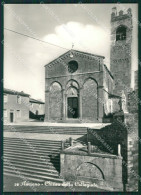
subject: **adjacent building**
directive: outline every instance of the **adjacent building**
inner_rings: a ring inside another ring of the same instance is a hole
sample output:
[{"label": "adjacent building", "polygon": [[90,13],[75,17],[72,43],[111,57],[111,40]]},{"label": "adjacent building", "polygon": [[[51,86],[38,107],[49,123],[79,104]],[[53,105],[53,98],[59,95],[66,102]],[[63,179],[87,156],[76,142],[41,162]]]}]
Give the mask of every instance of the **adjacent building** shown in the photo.
[{"label": "adjacent building", "polygon": [[32,98],[29,99],[30,104],[30,108],[29,117],[33,119],[39,119],[43,120],[44,118],[44,111],[45,103],[43,101],[34,99]]},{"label": "adjacent building", "polygon": [[4,121],[5,123],[14,122],[14,123],[24,121],[29,121],[29,97],[30,95],[23,92],[24,91],[19,92],[14,90],[6,89],[4,89],[4,114],[3,112]]}]

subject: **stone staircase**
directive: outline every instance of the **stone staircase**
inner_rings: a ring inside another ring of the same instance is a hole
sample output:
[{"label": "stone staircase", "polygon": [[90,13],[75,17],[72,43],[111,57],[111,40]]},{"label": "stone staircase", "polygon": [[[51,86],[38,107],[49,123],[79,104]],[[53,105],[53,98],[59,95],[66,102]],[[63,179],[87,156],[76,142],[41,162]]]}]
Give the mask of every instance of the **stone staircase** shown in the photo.
[{"label": "stone staircase", "polygon": [[[53,182],[63,182],[63,180],[59,177],[60,167],[60,155],[59,155],[61,148],[61,141],[43,140],[25,139],[15,138],[11,138],[7,137],[9,138],[4,138],[4,170],[4,175],[17,177],[26,178],[26,180],[36,182],[52,181]],[[70,145],[66,142],[65,147],[67,147]]]},{"label": "stone staircase", "polygon": [[4,127],[4,131],[7,132],[12,132],[17,131],[15,132],[30,133],[34,133],[51,134],[58,134],[75,135],[83,135],[87,133],[87,127],[71,127],[65,126],[67,127],[61,126],[63,127],[59,126],[28,126],[18,125],[14,125],[10,126],[6,125]]}]

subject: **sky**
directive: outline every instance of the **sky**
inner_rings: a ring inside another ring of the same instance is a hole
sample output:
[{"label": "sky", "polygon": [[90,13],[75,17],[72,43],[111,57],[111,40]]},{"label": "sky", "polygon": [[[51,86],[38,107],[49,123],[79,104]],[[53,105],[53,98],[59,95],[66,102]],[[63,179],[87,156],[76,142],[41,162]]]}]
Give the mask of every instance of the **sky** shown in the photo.
[{"label": "sky", "polygon": [[[15,90],[24,92],[30,94],[32,98],[40,99],[44,101],[45,97],[45,70],[44,66],[59,56],[72,48],[72,43],[74,43],[74,49],[91,53],[105,56],[104,62],[110,70],[110,27],[111,12],[112,8],[116,6],[118,11],[122,9],[125,13],[128,8],[132,8],[133,26],[133,42],[132,65],[132,75],[137,68],[138,54],[138,31],[137,33],[138,9],[137,4],[80,4],[46,4],[42,3],[40,4],[10,4],[4,5],[4,27],[36,38],[51,43],[51,44],[44,43],[28,37],[22,36],[6,30],[4,30],[4,87]],[[54,46],[50,44],[58,45],[59,47]],[[132,86],[133,84],[133,78],[132,80]]]}]

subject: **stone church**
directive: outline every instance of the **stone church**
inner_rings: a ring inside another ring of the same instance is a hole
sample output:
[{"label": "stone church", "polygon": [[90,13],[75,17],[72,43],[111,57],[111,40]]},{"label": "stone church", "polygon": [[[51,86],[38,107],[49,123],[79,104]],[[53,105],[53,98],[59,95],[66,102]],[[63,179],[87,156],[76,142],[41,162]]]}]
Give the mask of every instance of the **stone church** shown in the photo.
[{"label": "stone church", "polygon": [[116,8],[113,7],[111,17],[111,44],[110,67],[110,71],[104,63],[104,56],[97,55],[71,49],[71,50],[65,53],[45,66],[45,122],[98,122],[104,122],[105,118],[116,112],[120,110],[120,106],[119,102],[121,98],[121,93],[125,85],[130,88],[131,84],[131,54],[132,32],[132,15],[130,7],[125,14],[123,11],[117,12]]}]

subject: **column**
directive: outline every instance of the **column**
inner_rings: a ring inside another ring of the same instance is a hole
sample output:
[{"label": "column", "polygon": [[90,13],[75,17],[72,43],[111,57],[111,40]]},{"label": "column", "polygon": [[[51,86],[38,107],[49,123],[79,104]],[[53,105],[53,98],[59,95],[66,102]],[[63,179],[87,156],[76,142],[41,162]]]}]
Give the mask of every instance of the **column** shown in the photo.
[{"label": "column", "polygon": [[45,121],[49,121],[50,117],[49,116],[49,109],[50,111],[49,106],[50,106],[49,103],[49,95],[50,91],[48,90],[46,90],[45,93]]},{"label": "column", "polygon": [[98,111],[98,116],[97,116],[99,121],[102,122],[103,117],[104,113],[103,106],[104,108],[104,99],[103,90],[103,86],[98,86],[98,92],[97,96],[98,102],[98,108],[97,113]]},{"label": "column", "polygon": [[66,114],[65,109],[65,89],[62,89],[62,116],[63,122],[66,118],[65,112]]},{"label": "column", "polygon": [[84,88],[80,88],[79,91],[79,118],[82,122],[82,89]]}]

